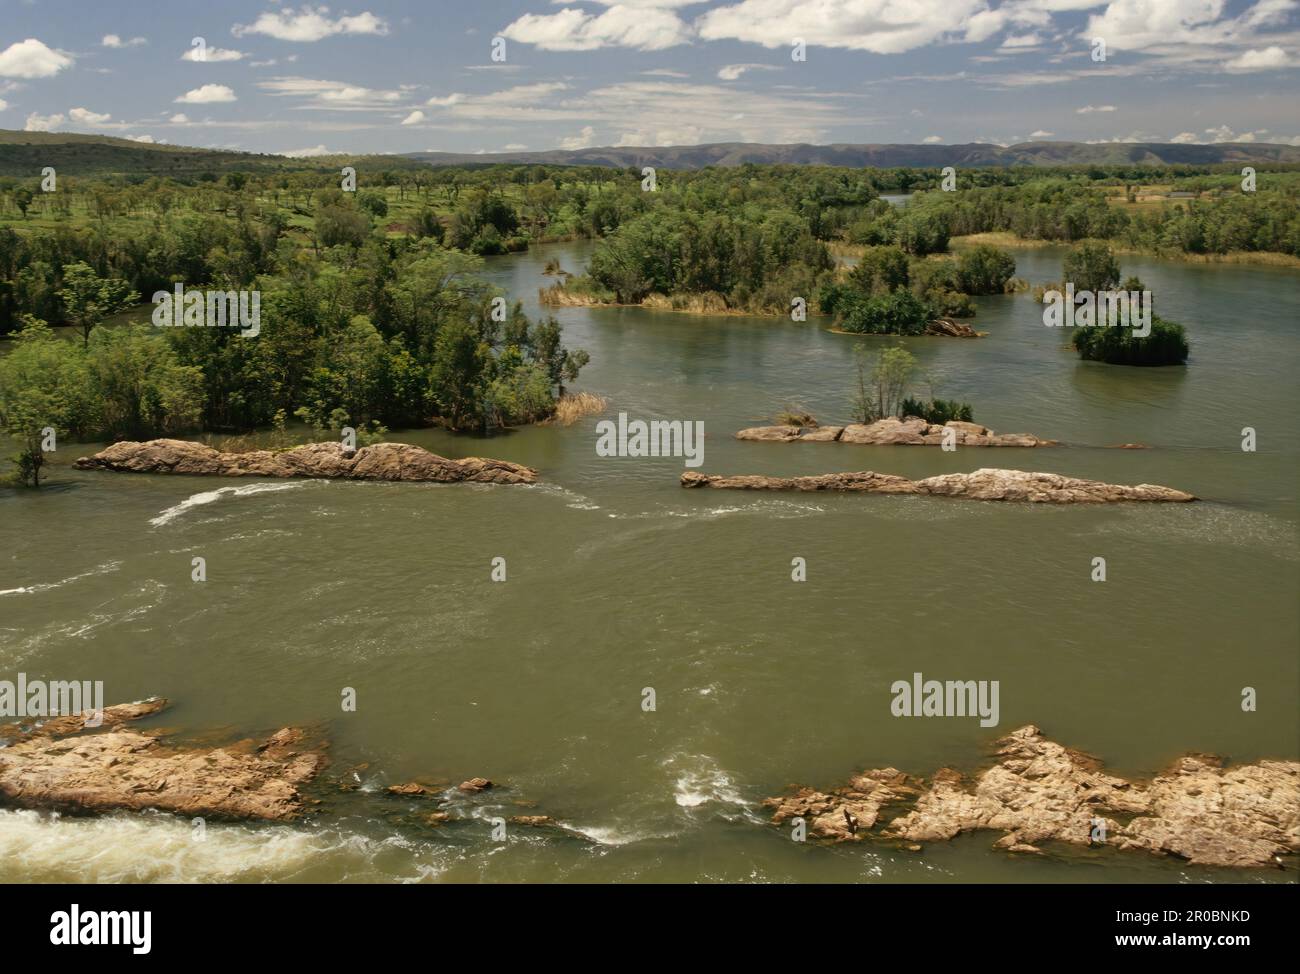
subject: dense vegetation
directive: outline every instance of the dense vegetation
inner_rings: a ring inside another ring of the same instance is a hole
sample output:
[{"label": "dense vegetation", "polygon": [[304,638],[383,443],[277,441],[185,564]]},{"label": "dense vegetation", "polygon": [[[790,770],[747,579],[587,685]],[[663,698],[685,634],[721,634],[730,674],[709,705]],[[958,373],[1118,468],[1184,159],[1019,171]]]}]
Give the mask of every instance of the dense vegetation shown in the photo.
[{"label": "dense vegetation", "polygon": [[[1076,326],[1070,340],[1083,359],[1118,365],[1154,366],[1183,364],[1190,353],[1183,326],[1156,315],[1152,303],[1149,333],[1140,335],[1132,324],[1103,322],[1104,311],[1098,310],[1096,322],[1089,326]],[[1042,301],[1051,290],[1063,293],[1070,284],[1075,294],[1086,291],[1096,295],[1119,291],[1134,296],[1149,293],[1141,280],[1133,276],[1120,282],[1121,268],[1109,246],[1100,241],[1083,241],[1073,248],[1062,263],[1062,281],[1036,288],[1034,295]]]},{"label": "dense vegetation", "polygon": [[[320,427],[436,424],[477,431],[547,416],[586,357],[564,348],[554,320],[531,322],[478,277],[479,258],[551,240],[597,238],[588,274],[569,280],[564,290],[583,299],[789,314],[800,298],[848,331],[914,336],[936,318],[970,316],[973,297],[1019,287],[1012,256],[988,245],[948,250],[951,238],[989,232],[1050,241],[1104,240],[1115,246],[1184,255],[1260,250],[1300,256],[1300,172],[1261,166],[1256,193],[1241,192],[1239,173],[1223,167],[990,168],[960,172],[957,192],[942,192],[938,170],[856,170],[821,166],[753,165],[658,173],[651,192],[640,169],[530,165],[430,168],[395,159],[358,166],[356,192],[341,192],[337,160],[260,160],[240,170],[224,157],[159,153],[158,162],[186,161],[174,176],[150,172],[92,177],[60,174],[57,191],[43,193],[39,176],[0,178],[0,336],[20,336],[0,362],[0,421],[25,438],[35,421],[79,437],[139,436],[189,430],[251,430],[297,415]],[[146,316],[130,304],[178,282],[192,288],[255,289],[262,294],[262,330],[254,341],[227,329],[129,327]],[[1157,318],[1151,336],[1136,338],[1128,329],[1079,329],[1073,339],[1084,358],[1131,365],[1184,360],[1187,353],[1181,326]],[[888,189],[920,190],[906,209],[892,206],[878,195]],[[40,324],[74,325],[79,341],[68,341]],[[860,256],[852,272],[836,268],[833,252]],[[931,399],[932,415],[947,415],[950,405]]]},{"label": "dense vegetation", "polygon": [[[49,427],[74,438],[137,438],[195,430],[246,431],[298,417],[321,429],[440,424],[458,430],[482,431],[550,416],[565,382],[573,382],[588,356],[565,348],[555,319],[532,321],[478,276],[480,258],[440,244],[442,223],[430,232],[385,233],[381,226],[385,199],[328,189],[305,194],[313,204],[309,226],[292,227],[282,207],[246,193],[248,179],[225,179],[222,186],[160,187],[129,203],[112,200],[96,218],[27,231],[0,226],[0,318],[17,339],[0,360],[0,421],[21,441],[26,459],[19,473],[33,480],[31,430]],[[157,328],[144,324],[153,309],[128,310],[140,296],[170,290],[177,281],[186,288],[260,291],[260,332],[252,339],[232,328]],[[46,326],[59,321],[76,325],[79,341],[66,341]],[[132,207],[150,206],[149,218],[131,220]],[[475,200],[466,213],[492,212]]]}]

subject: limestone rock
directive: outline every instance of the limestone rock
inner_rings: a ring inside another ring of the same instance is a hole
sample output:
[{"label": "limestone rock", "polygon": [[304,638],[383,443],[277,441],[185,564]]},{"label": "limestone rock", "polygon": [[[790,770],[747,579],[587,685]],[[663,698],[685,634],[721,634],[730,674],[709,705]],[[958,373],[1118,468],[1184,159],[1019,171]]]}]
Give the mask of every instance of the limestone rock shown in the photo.
[{"label": "limestone rock", "polygon": [[1020,447],[1042,447],[1060,445],[1054,441],[1023,433],[1000,434],[977,424],[954,420],[942,425],[929,423],[920,417],[908,416],[903,418],[888,417],[869,424],[853,424],[843,427],[815,427],[769,426],[744,429],[734,435],[739,440],[766,442],[837,442],[864,445],[919,445],[942,446],[945,441],[945,429],[955,446]]},{"label": "limestone rock", "polygon": [[242,453],[224,453],[200,443],[169,439],[159,439],[144,442],[126,441],[113,444],[94,456],[80,458],[73,465],[79,469],[127,472],[283,478],[295,477],[395,481],[448,482],[466,481],[507,484],[526,484],[536,482],[536,470],[506,461],[473,457],[453,461],[410,444],[380,443],[350,451],[335,442],[309,444],[284,451],[261,450]]},{"label": "limestone rock", "polygon": [[259,746],[245,741],[219,748],[166,746],[154,734],[119,726],[125,721],[159,712],[166,701],[148,703],[105,708],[102,732],[68,731],[69,725],[59,725],[57,733],[77,733],[77,737],[57,739],[47,725],[0,750],[0,796],[19,806],[94,811],[155,809],[189,815],[286,821],[301,815],[305,802],[298,788],[313,778],[324,765],[323,745],[304,750],[302,731],[285,727]]},{"label": "limestone rock", "polygon": [[866,471],[838,473],[787,478],[758,475],[719,476],[687,471],[681,475],[681,486],[691,488],[706,487],[724,489],[821,491],[857,491],[873,493],[926,495],[997,501],[1017,501],[1037,503],[1111,503],[1129,501],[1169,502],[1189,502],[1197,499],[1192,495],[1169,487],[1143,484],[1134,486],[1117,485],[1047,473],[985,468],[969,473],[946,474],[915,481],[903,477]]},{"label": "limestone rock", "polygon": [[[1040,853],[1039,844],[1050,841],[1083,847],[1101,845],[1173,856],[1201,866],[1266,867],[1280,865],[1283,856],[1300,853],[1300,762],[1268,760],[1228,768],[1212,756],[1188,755],[1148,782],[1127,780],[1107,773],[1098,759],[1045,738],[1039,728],[1029,724],[997,741],[996,763],[968,779],[954,769],[940,769],[923,789],[892,767],[855,776],[847,788],[825,793],[803,788],[763,803],[777,810],[772,822],[779,824],[799,814],[809,821],[809,835],[833,841],[856,839],[879,820],[881,807],[907,801],[911,809],[893,818],[877,833],[881,838],[903,840],[910,849],[922,842],[946,841],[963,832],[990,830],[1003,832],[994,847],[1017,853]],[[857,830],[848,827],[845,810],[859,822]]]}]

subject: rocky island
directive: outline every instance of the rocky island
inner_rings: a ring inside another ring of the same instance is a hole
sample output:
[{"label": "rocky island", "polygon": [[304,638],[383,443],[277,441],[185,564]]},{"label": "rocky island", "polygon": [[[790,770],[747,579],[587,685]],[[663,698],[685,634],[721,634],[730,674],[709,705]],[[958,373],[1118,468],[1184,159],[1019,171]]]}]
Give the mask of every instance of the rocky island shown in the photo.
[{"label": "rocky island", "polygon": [[[58,718],[31,727],[6,727],[2,736],[10,742],[0,750],[0,796],[18,806],[87,812],[155,809],[186,815],[285,821],[299,817],[307,803],[299,788],[315,777],[325,763],[323,743],[307,745],[304,730],[285,727],[263,742],[242,741],[219,747],[165,745],[160,733],[120,726],[159,713],[168,705],[166,699],[155,699],[104,708],[99,725],[89,722],[90,713]],[[94,727],[99,733],[81,733]]]},{"label": "rocky island", "polygon": [[[1039,853],[1042,842],[1058,842],[1076,846],[1107,846],[1173,856],[1193,864],[1234,867],[1277,867],[1300,850],[1300,762],[1264,760],[1249,765],[1227,766],[1216,756],[1186,755],[1148,781],[1127,780],[1106,773],[1099,759],[1048,740],[1036,726],[1026,725],[997,741],[996,763],[969,779],[951,768],[938,771],[928,783],[891,768],[866,771],[852,777],[847,786],[823,792],[804,787],[764,801],[778,825],[803,817],[810,836],[832,842],[855,841],[871,836],[910,844],[948,840],[963,832],[990,830],[1003,832],[994,847],[1014,852]],[[887,811],[900,805],[908,809],[889,819],[877,833],[871,832]]]},{"label": "rocky island", "polygon": [[80,458],[73,464],[77,469],[240,477],[305,478],[433,482],[470,482],[508,484],[530,484],[536,482],[537,472],[531,468],[506,461],[472,457],[452,461],[411,444],[385,442],[350,450],[335,442],[309,444],[281,451],[263,450],[227,454],[204,444],[172,439],[158,439],[143,442],[127,441],[116,443],[91,457]]},{"label": "rocky island", "polygon": [[943,446],[946,440],[956,446],[991,447],[1043,447],[1060,445],[1055,441],[1040,438],[1031,434],[1017,433],[999,434],[988,428],[976,423],[951,420],[941,425],[929,422],[921,417],[909,416],[902,419],[887,417],[868,424],[851,424],[844,426],[810,426],[782,425],[753,427],[738,431],[734,437],[739,440],[769,442],[837,442],[864,445],[916,445]]},{"label": "rocky island", "polygon": [[1142,484],[1134,486],[1118,485],[1049,473],[987,468],[982,468],[970,473],[945,474],[914,481],[900,476],[869,471],[836,473],[785,478],[762,475],[719,476],[687,471],[681,475],[681,486],[689,488],[708,488],[754,490],[835,491],[953,497],[978,500],[1070,504],[1132,502],[1189,502],[1197,499],[1194,495],[1165,486]]}]

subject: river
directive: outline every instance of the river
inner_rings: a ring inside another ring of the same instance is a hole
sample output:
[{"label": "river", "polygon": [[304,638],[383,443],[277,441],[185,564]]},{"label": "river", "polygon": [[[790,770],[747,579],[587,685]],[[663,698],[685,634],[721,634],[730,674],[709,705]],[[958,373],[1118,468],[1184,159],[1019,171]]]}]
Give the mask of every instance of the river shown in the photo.
[{"label": "river", "polygon": [[[162,694],[175,706],[148,724],[196,734],[265,735],[286,724],[321,724],[332,738],[332,769],[361,787],[347,793],[322,783],[323,810],[298,825],[209,825],[205,842],[192,841],[189,822],[164,816],[63,817],[0,809],[0,880],[1175,882],[1285,880],[1288,874],[1220,871],[1104,848],[1016,858],[994,850],[991,831],[910,853],[870,842],[831,848],[792,843],[757,804],[794,782],[832,788],[860,768],[892,766],[917,774],[979,767],[995,737],[1032,721],[1054,739],[1100,755],[1117,774],[1150,775],[1186,751],[1220,752],[1234,761],[1300,756],[1295,707],[1300,690],[1300,548],[1297,544],[1300,432],[1294,419],[1300,302],[1296,271],[1245,265],[1200,265],[1126,256],[1121,265],[1153,289],[1159,314],[1185,324],[1193,350],[1187,368],[1135,369],[1080,362],[1028,294],[978,298],[980,340],[917,338],[907,342],[944,397],[970,401],[980,423],[1064,441],[1061,449],[992,451],[735,442],[731,434],[797,402],[826,423],[849,419],[855,346],[888,340],[829,334],[824,321],[694,316],[634,309],[559,309],[567,341],[593,356],[579,383],[633,418],[704,422],[704,472],[789,474],[871,469],[915,477],[995,465],[1181,488],[1205,499],[1200,504],[1055,508],[881,496],[762,495],[680,489],[683,460],[597,457],[594,418],[478,440],[425,430],[392,435],[450,456],[484,454],[539,467],[537,487],[208,480],[75,472],[69,462],[94,446],[64,446],[42,491],[0,491],[0,675],[103,680],[109,703]],[[919,671],[928,678],[1000,681],[1000,721],[893,718],[889,684]],[[489,261],[487,274],[535,313],[548,257],[578,271],[590,245],[564,243]],[[420,802],[383,796],[385,785],[416,778],[456,782],[480,774],[505,787],[451,800],[462,820],[435,829],[419,821]],[[1019,275],[1037,283],[1058,278],[1062,249],[1015,250]],[[506,842],[492,841],[492,817],[549,814],[577,834],[513,827]],[[190,559],[206,557],[208,581],[190,582]],[[357,712],[340,711],[341,688],[357,689]],[[806,558],[808,581],[791,582],[791,558]],[[1244,686],[1258,689],[1258,711],[1240,710]],[[1241,451],[1244,426],[1257,429],[1258,452]],[[492,558],[506,558],[507,581],[490,581]],[[1107,559],[1107,582],[1089,580],[1096,556]],[[645,687],[655,688],[656,711],[642,711]],[[1151,450],[1105,449],[1137,441]]]}]

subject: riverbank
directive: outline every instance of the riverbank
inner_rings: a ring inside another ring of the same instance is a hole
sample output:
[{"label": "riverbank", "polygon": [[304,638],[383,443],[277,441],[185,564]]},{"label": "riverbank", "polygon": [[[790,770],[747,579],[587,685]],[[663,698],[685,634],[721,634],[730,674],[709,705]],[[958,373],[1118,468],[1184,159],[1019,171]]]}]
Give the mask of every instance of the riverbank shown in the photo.
[{"label": "riverbank", "polygon": [[[1107,245],[1115,255],[1136,255],[1184,262],[1194,264],[1249,264],[1300,269],[1300,257],[1282,253],[1263,251],[1235,251],[1222,254],[1197,254],[1180,251],[1129,247],[1116,240],[1105,240]],[[1073,246],[1070,242],[1035,240],[1021,237],[1009,232],[990,232],[952,237],[949,242],[951,248],[960,249],[967,246],[986,245],[1006,248],[1037,249],[1056,246],[1063,247]]]}]

